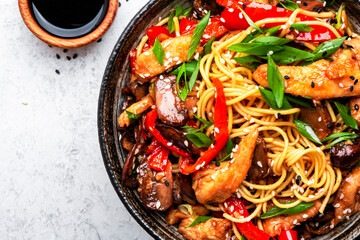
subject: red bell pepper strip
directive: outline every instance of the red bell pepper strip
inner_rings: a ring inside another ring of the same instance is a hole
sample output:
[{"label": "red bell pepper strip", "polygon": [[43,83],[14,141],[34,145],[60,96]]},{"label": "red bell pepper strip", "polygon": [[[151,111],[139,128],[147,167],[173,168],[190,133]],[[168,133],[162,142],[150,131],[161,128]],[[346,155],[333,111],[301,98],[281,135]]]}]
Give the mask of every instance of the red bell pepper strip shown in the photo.
[{"label": "red bell pepper strip", "polygon": [[279,239],[277,240],[297,240],[297,232],[294,230],[285,230],[284,232],[283,230],[279,236]]},{"label": "red bell pepper strip", "polygon": [[[237,227],[241,233],[243,235],[249,240],[267,240],[272,239],[271,236],[258,228],[250,221],[249,222],[241,223],[235,223]],[[238,218],[242,217],[245,218],[249,216],[249,214],[245,206],[241,200],[239,198],[235,197],[231,197],[225,201],[224,204],[225,209],[227,213],[233,217]]]},{"label": "red bell pepper strip", "polygon": [[158,37],[160,42],[171,37],[174,37],[174,35],[169,33],[169,31],[167,28],[160,26],[154,26],[147,29],[147,35],[149,39],[148,41],[149,45],[153,46],[156,38]]},{"label": "red bell pepper strip", "polygon": [[[217,39],[224,35],[224,34],[228,32],[228,30],[222,23],[220,19],[220,17],[212,17],[214,18],[210,18],[208,26],[205,29],[200,42],[202,44],[204,44],[214,37]],[[195,28],[198,23],[194,21],[189,20],[185,18],[180,21],[179,25],[180,31],[180,35],[188,35],[193,34]]]},{"label": "red bell pepper strip", "polygon": [[216,156],[225,146],[229,137],[227,125],[228,119],[226,102],[225,95],[223,89],[222,83],[217,79],[213,79],[213,83],[215,87],[215,104],[214,121],[215,141],[194,164],[191,164],[192,160],[191,158],[180,158],[181,160],[179,166],[182,174],[189,174],[195,172],[213,160]]},{"label": "red bell pepper strip", "polygon": [[[218,0],[217,3],[227,8],[221,13],[221,20],[226,28],[231,29],[236,29],[243,30],[247,29],[249,25],[242,12],[238,7],[241,7],[254,22],[268,18],[272,18],[289,17],[294,11],[266,4],[249,1],[245,2],[229,0]],[[296,40],[301,41],[305,41],[322,42],[331,40],[337,37],[327,28],[322,26],[316,25],[311,25],[314,30],[310,32],[299,32],[296,36]],[[301,14],[298,14],[297,17],[302,21],[317,21],[315,18]],[[261,27],[265,28],[269,28],[279,26],[279,23],[268,23]]]},{"label": "red bell pepper strip", "polygon": [[146,117],[145,120],[145,126],[148,130],[153,136],[155,138],[163,145],[170,150],[177,154],[181,156],[191,156],[191,154],[174,145],[163,137],[159,131],[155,128],[155,122],[157,118],[158,115],[157,114],[156,109],[154,109],[149,112],[148,112]]},{"label": "red bell pepper strip", "polygon": [[149,167],[155,170],[160,171],[164,171],[169,160],[168,161],[169,150],[160,143],[159,144],[151,153],[147,158],[150,162],[149,163]]}]

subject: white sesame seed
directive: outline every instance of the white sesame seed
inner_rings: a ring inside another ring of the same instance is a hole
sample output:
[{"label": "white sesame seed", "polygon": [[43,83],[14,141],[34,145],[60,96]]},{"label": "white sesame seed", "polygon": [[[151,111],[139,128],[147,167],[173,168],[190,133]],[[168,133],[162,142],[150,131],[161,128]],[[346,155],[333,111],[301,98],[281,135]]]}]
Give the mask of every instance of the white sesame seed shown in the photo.
[{"label": "white sesame seed", "polygon": [[262,163],[259,161],[257,161],[257,165],[260,167],[263,167]]},{"label": "white sesame seed", "polygon": [[143,75],[146,77],[149,77],[150,75],[151,74],[147,73]]},{"label": "white sesame seed", "polygon": [[344,194],[342,192],[339,197],[340,200],[344,198]]},{"label": "white sesame seed", "polygon": [[220,62],[223,64],[225,64],[225,60],[222,58],[220,58]]},{"label": "white sesame seed", "polygon": [[168,142],[167,145],[168,146],[172,146],[174,144],[172,142]]},{"label": "white sesame seed", "polygon": [[302,218],[303,217],[304,218],[308,218],[308,215],[307,214],[303,214]]},{"label": "white sesame seed", "polygon": [[213,175],[211,175],[211,179],[215,180],[215,176]]},{"label": "white sesame seed", "polygon": [[228,11],[229,12],[233,12],[235,10],[233,8],[229,8]]},{"label": "white sesame seed", "polygon": [[342,88],[345,86],[341,83],[339,83],[339,86]]},{"label": "white sesame seed", "polygon": [[148,52],[144,52],[143,54],[147,56],[151,53]]},{"label": "white sesame seed", "polygon": [[310,195],[307,197],[311,198],[315,198],[315,196],[314,195]]},{"label": "white sesame seed", "polygon": [[293,222],[294,226],[295,225],[297,224],[297,220],[296,218]]},{"label": "white sesame seed", "polygon": [[184,144],[187,148],[189,144],[187,140],[185,140],[184,143]]},{"label": "white sesame seed", "polygon": [[338,203],[337,202],[334,206],[334,208],[336,208],[340,207],[340,204]]},{"label": "white sesame seed", "polygon": [[170,58],[171,57],[171,53],[169,52],[167,52],[165,56],[166,58]]},{"label": "white sesame seed", "polygon": [[269,55],[273,55],[274,52],[273,51],[269,51],[268,54]]},{"label": "white sesame seed", "polygon": [[318,122],[321,122],[322,121],[322,117],[319,117],[318,120]]}]

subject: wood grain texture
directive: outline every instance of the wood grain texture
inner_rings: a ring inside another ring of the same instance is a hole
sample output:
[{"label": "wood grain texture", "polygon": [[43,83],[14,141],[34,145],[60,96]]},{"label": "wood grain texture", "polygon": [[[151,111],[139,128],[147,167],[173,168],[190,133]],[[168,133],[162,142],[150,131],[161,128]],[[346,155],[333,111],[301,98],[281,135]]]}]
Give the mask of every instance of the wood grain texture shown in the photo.
[{"label": "wood grain texture", "polygon": [[118,8],[118,0],[109,0],[108,10],[102,22],[95,30],[88,34],[82,37],[69,39],[62,38],[54,36],[42,29],[35,19],[32,13],[30,4],[28,0],[18,0],[19,9],[24,22],[32,33],[41,40],[52,46],[69,49],[74,48],[78,48],[89,44],[97,40],[102,37],[104,33],[108,30],[114,19]]}]

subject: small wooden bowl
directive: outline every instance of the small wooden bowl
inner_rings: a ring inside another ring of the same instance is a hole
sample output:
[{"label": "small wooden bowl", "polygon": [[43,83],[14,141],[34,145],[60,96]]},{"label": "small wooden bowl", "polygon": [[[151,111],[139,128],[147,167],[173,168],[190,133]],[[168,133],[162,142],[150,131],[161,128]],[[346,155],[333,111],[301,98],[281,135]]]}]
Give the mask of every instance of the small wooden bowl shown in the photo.
[{"label": "small wooden bowl", "polygon": [[52,46],[69,49],[81,47],[89,44],[97,40],[102,37],[104,33],[108,30],[114,19],[118,8],[118,0],[109,0],[108,10],[103,20],[99,26],[94,30],[88,34],[84,36],[77,38],[68,39],[54,36],[44,30],[37,22],[32,12],[31,5],[28,0],[18,0],[19,9],[23,20],[31,32],[41,40]]}]

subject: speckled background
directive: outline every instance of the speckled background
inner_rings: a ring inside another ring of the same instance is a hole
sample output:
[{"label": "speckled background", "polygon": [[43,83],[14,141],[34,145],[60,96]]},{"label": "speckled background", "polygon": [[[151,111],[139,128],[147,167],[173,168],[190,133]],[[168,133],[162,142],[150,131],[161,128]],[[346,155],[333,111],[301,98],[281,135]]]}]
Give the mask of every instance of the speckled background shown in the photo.
[{"label": "speckled background", "polygon": [[106,64],[115,43],[128,22],[147,1],[143,0],[120,0],[121,5],[113,24],[101,41],[80,49],[64,51],[58,48],[52,48],[39,40],[30,32],[22,21],[16,0],[0,0],[0,128],[0,239],[88,239],[151,239],[149,235],[132,219],[118,198],[109,180],[103,164],[99,148],[97,132],[97,104],[100,85]]}]

